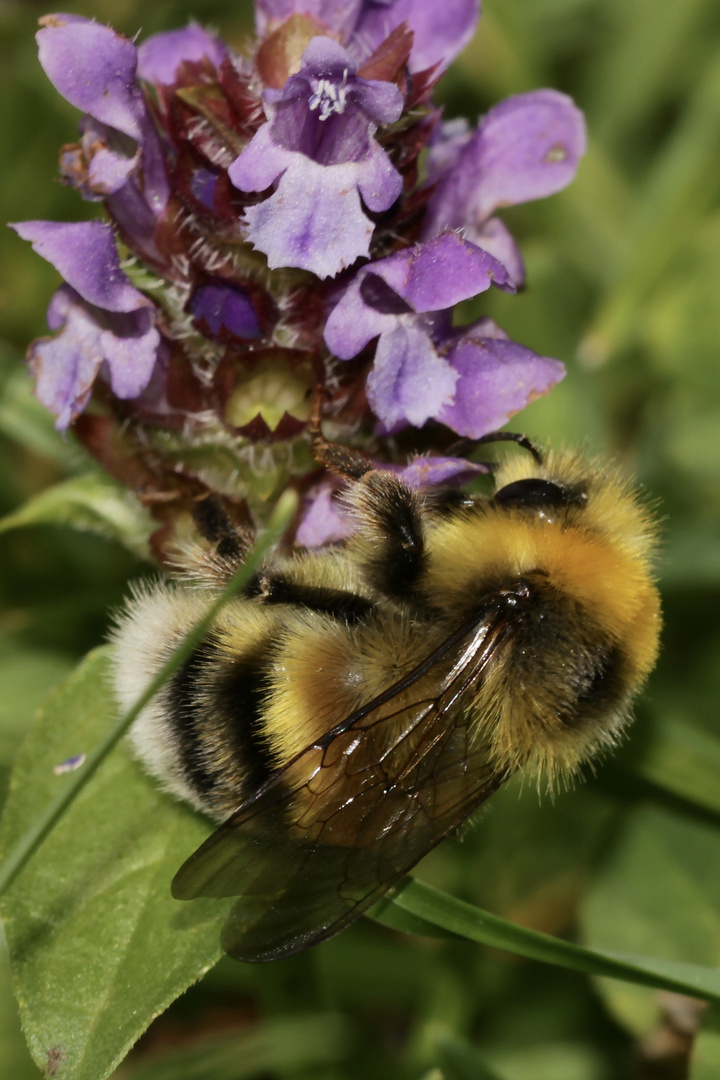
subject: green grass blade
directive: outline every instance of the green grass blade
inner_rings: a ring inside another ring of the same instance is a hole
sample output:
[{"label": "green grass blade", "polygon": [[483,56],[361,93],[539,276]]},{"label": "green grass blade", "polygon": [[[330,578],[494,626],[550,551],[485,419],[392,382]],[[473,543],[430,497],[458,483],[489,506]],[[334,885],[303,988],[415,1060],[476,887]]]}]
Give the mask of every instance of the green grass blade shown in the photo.
[{"label": "green grass blade", "polygon": [[[514,924],[448,895],[428,885],[408,878],[391,897],[392,902],[415,919],[421,919],[467,939],[531,959],[599,976],[606,976],[704,999],[720,1001],[720,971],[693,964],[642,956],[636,956],[587,948]],[[373,916],[384,922],[382,910],[374,909]],[[414,920],[411,932],[417,932],[418,925]]]},{"label": "green grass blade", "polygon": [[133,722],[156,693],[189,656],[202,639],[225,603],[248,583],[259,567],[265,555],[287,528],[296,510],[297,500],[295,493],[288,491],[280,498],[266,530],[256,543],[243,563],[203,618],[189,632],[133,706],[118,719],[57,796],[7,855],[0,869],[0,896],[8,888],[107,756],[129,729]]}]

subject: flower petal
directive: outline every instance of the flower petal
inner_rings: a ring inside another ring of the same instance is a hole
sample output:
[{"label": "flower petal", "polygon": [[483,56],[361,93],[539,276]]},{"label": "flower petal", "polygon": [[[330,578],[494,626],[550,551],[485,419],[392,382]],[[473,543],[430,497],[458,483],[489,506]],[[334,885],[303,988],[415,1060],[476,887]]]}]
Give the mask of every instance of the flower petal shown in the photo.
[{"label": "flower petal", "polygon": [[514,291],[505,267],[485,251],[463,239],[455,232],[447,231],[429,241],[375,263],[367,270],[380,277],[417,312],[437,311],[447,309],[488,289],[491,284]]},{"label": "flower petal", "polygon": [[515,287],[519,287],[525,282],[525,271],[524,262],[519,248],[510,232],[499,217],[491,217],[478,229],[468,227],[464,233],[465,239],[470,241],[490,254],[502,264],[508,272],[509,277]]},{"label": "flower petal", "polygon": [[57,90],[73,105],[106,124],[139,141],[141,136],[141,122],[145,113],[145,106],[136,80],[137,50],[132,42],[108,28],[90,20],[60,15],[47,17],[46,25],[37,34],[40,63]]},{"label": "flower petal", "polygon": [[431,456],[419,456],[407,465],[398,469],[397,473],[408,486],[420,490],[433,486],[457,486],[467,483],[480,475],[488,474],[488,466],[481,463],[475,463],[462,458]]},{"label": "flower petal", "polygon": [[99,338],[100,350],[108,365],[112,390],[120,399],[131,399],[137,397],[149,383],[157,356],[160,343],[160,335],[154,324],[154,312],[147,308],[135,312],[114,314],[107,320],[111,327],[102,331]]},{"label": "flower petal", "polygon": [[233,185],[243,192],[260,192],[270,187],[282,172],[286,170],[293,162],[292,152],[280,147],[273,141],[271,125],[267,123],[262,125],[241,153],[229,167],[228,174]]},{"label": "flower petal", "polygon": [[411,72],[419,72],[435,66],[440,74],[462,50],[473,36],[479,16],[480,0],[447,0],[421,3],[416,0],[386,0],[380,3],[365,1],[350,48],[363,58],[372,54],[397,26],[406,20],[414,35],[409,65]]},{"label": "flower petal", "polygon": [[448,363],[437,354],[430,339],[423,330],[412,325],[403,325],[382,336],[378,344],[373,368],[368,376],[366,387],[367,397],[374,414],[388,427],[404,420],[419,428],[453,400],[458,375]]},{"label": "flower petal", "polygon": [[196,23],[191,22],[187,27],[173,31],[158,33],[146,39],[138,48],[138,77],[156,84],[169,85],[174,84],[178,66],[185,61],[199,61],[207,57],[216,68],[220,66],[225,55],[225,46],[218,38],[208,32]]},{"label": "flower petal", "polygon": [[363,292],[362,285],[375,276],[361,269],[354,277],[327,318],[324,331],[324,339],[331,352],[340,359],[348,360],[355,356],[375,337],[384,333],[391,333],[398,323],[397,314],[380,310],[366,302]]},{"label": "flower petal", "polygon": [[540,356],[528,349],[511,341],[494,338],[475,338],[465,335],[447,357],[459,376],[453,402],[444,405],[435,415],[437,419],[461,435],[475,438],[503,426],[509,418],[536,398],[545,395],[565,374],[564,364],[556,360]]},{"label": "flower petal", "polygon": [[99,221],[64,223],[45,221],[29,221],[10,225],[22,238],[31,241],[35,251],[50,262],[83,298],[92,304],[112,312],[129,312],[148,305],[149,301],[132,284],[120,267],[119,258],[110,226]]},{"label": "flower petal", "polygon": [[337,500],[338,484],[332,480],[322,482],[309,490],[302,512],[302,518],[295,537],[296,544],[308,547],[315,547],[344,540],[355,530],[356,524],[351,515],[344,511],[342,504]]},{"label": "flower petal", "polygon": [[54,294],[48,314],[48,320],[53,330],[64,324],[64,329],[55,338],[40,338],[32,344],[28,353],[30,368],[36,382],[36,395],[43,405],[56,415],[56,428],[63,432],[86,406],[103,357],[98,347],[97,328],[87,318],[76,293],[66,285]]},{"label": "flower petal", "polygon": [[292,14],[300,14],[307,15],[340,34],[343,39],[352,31],[358,19],[358,15],[366,0],[256,0],[255,7],[256,28],[259,37],[263,37],[272,28],[271,24],[283,22]]},{"label": "flower petal", "polygon": [[[494,283],[510,291],[514,289],[506,269],[491,255],[452,232],[446,232],[424,244],[416,245],[360,269],[328,316],[324,333],[326,344],[339,359],[349,359],[357,354],[377,335],[391,332],[404,315],[448,310],[457,303],[483,292]],[[378,278],[383,288],[377,288]]]},{"label": "flower petal", "polygon": [[465,145],[454,166],[437,188],[430,201],[423,230],[425,236],[433,235],[445,228],[457,228],[468,224],[477,230],[497,208],[544,197],[562,189],[573,179],[579,160],[586,148],[584,118],[570,98],[556,91],[546,89],[509,98],[490,110],[471,139]]},{"label": "flower petal", "polygon": [[267,255],[269,268],[296,267],[308,270],[323,278],[334,276],[362,256],[367,256],[374,225],[363,212],[356,184],[357,165],[351,164],[324,167],[297,153],[294,167],[283,174],[276,192],[265,201],[245,210],[245,220],[249,228],[248,238],[256,248]]},{"label": "flower petal", "polygon": [[160,336],[154,325],[153,312],[147,308],[128,313],[109,313],[86,304],[74,289],[65,284],[55,293],[48,311],[48,323],[51,329],[60,331],[52,338],[42,338],[33,343],[29,351],[30,368],[36,380],[36,393],[40,401],[57,416],[56,427],[63,431],[82,411],[88,402],[94,382],[103,363],[107,362],[113,392],[120,398],[133,398],[143,390],[150,380],[160,344]]},{"label": "flower petal", "polygon": [[139,160],[139,143],[134,154],[128,155],[113,145],[117,138],[117,131],[87,115],[84,122],[82,144],[84,156],[88,163],[87,175],[80,189],[86,184],[91,194],[104,196],[115,193],[125,184],[137,167]]},{"label": "flower petal", "polygon": [[196,289],[190,300],[189,308],[196,320],[204,324],[211,337],[218,337],[223,331],[240,338],[251,339],[259,336],[261,331],[255,311],[248,293],[241,287],[225,282],[218,281],[203,285]]},{"label": "flower petal", "polygon": [[356,184],[365,204],[371,212],[380,213],[390,208],[402,192],[403,184],[402,177],[395,169],[385,151],[373,140],[370,145],[369,153],[361,167],[356,167]]}]

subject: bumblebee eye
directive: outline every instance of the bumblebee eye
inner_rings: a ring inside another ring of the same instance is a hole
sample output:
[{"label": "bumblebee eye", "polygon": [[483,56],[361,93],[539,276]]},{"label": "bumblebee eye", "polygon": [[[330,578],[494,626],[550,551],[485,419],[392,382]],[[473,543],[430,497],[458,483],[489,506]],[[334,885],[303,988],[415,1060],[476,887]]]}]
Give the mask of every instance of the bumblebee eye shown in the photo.
[{"label": "bumblebee eye", "polygon": [[583,506],[587,501],[587,494],[583,487],[563,487],[553,482],[537,478],[527,478],[507,485],[499,490],[492,499],[493,503],[504,506],[542,510],[546,508],[560,509],[571,506]]}]

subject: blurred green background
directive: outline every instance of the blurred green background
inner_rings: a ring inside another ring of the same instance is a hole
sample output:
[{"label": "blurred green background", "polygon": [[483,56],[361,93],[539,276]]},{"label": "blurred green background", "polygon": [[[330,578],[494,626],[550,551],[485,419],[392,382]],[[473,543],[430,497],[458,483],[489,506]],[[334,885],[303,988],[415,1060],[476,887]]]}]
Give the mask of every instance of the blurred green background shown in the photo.
[{"label": "blurred green background", "polygon": [[[662,655],[627,746],[583,785],[550,801],[518,783],[507,786],[464,840],[447,842],[420,867],[419,876],[463,898],[536,928],[616,949],[716,965],[720,960],[720,622],[720,6],[707,0],[487,0],[478,35],[439,86],[448,114],[476,116],[507,95],[549,85],[571,94],[587,116],[591,148],[571,189],[504,214],[526,256],[529,289],[518,297],[487,296],[467,315],[492,314],[515,340],[566,362],[569,376],[547,399],[533,404],[512,426],[542,441],[581,443],[619,457],[661,502],[665,540],[660,573],[667,622]],[[416,1077],[431,1080],[711,1080],[720,1076],[720,1054],[713,1015],[704,1023],[691,1063],[687,1052],[702,1011],[686,1000],[528,963],[471,946],[402,937],[367,920],[308,954],[259,969],[225,961],[156,1022],[120,1072],[127,1078],[237,1080],[241,1077],[318,1078]],[[0,783],[4,791],[12,758],[39,701],[103,635],[129,579],[149,570],[124,545],[98,531],[126,535],[81,506],[76,515],[89,532],[59,524],[0,529]],[[9,230],[0,231],[0,515],[11,515],[39,492],[91,468],[78,449],[54,433],[50,417],[33,400],[22,357],[28,341],[45,331],[44,312],[58,275]],[[58,146],[75,138],[77,113],[58,97],[38,66],[33,36],[44,2],[0,2],[0,126],[3,218],[77,219],[95,210],[56,181]],[[63,4],[63,10],[95,17],[132,37],[171,28],[194,16],[237,44],[251,28],[251,1],[97,0]],[[2,959],[0,982],[0,1075],[19,1080],[40,1075],[24,1049]]]}]

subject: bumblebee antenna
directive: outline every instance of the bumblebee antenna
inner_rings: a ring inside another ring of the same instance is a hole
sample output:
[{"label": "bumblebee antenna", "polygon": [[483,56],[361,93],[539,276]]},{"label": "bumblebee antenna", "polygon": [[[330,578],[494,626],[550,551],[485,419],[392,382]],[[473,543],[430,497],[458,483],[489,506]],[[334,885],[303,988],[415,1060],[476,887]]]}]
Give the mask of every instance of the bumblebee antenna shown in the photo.
[{"label": "bumblebee antenna", "polygon": [[508,441],[514,442],[528,451],[539,465],[543,465],[543,457],[539,448],[529,439],[520,433],[501,431],[493,431],[475,439],[465,438],[454,443],[444,452],[450,456],[458,456],[465,457],[476,447],[489,443]]}]

